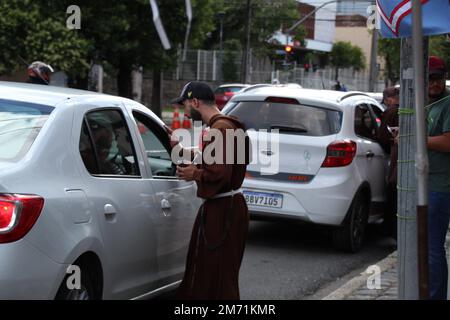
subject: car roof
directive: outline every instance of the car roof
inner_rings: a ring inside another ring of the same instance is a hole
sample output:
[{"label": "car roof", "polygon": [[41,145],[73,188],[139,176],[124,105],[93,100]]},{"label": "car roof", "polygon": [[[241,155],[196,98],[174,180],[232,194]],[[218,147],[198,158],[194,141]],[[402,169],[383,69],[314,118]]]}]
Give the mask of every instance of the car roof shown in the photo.
[{"label": "car roof", "polygon": [[301,89],[293,87],[264,86],[262,87],[256,87],[252,90],[248,90],[239,94],[234,96],[230,101],[263,101],[268,97],[285,97],[294,98],[300,101],[300,103],[311,104],[324,104],[330,107],[340,107],[343,100],[349,97],[358,96],[370,99],[373,99],[366,94],[361,92],[347,92],[328,90],[305,89]]},{"label": "car roof", "polygon": [[35,84],[11,82],[0,81],[0,98],[10,100],[55,106],[62,101],[75,97],[86,96],[84,97],[91,96],[118,98],[116,97],[89,91],[52,86]]},{"label": "car roof", "polygon": [[246,87],[250,86],[248,84],[236,83],[232,83],[230,84],[223,84],[218,87],[219,88],[236,87]]}]

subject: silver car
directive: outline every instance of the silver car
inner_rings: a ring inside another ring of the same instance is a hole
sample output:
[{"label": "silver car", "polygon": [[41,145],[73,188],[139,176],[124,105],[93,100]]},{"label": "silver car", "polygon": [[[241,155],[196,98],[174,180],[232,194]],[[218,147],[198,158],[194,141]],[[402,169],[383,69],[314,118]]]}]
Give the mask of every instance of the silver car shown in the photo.
[{"label": "silver car", "polygon": [[196,196],[196,183],[182,181],[176,178],[170,154],[170,144],[161,120],[143,105],[127,99],[83,91],[46,86],[0,82],[0,299],[121,299],[148,298],[177,286],[184,272],[186,255],[195,214],[200,204]]}]

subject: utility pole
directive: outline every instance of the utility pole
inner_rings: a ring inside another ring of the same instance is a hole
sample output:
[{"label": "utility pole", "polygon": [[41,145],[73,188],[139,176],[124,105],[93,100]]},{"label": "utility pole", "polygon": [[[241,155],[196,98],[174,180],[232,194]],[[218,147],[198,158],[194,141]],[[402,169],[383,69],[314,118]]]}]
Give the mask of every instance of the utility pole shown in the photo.
[{"label": "utility pole", "polygon": [[248,65],[248,59],[250,48],[250,44],[251,22],[251,0],[247,0],[247,13],[246,34],[246,45],[244,53],[242,58],[241,77],[241,82],[243,83],[247,83]]},{"label": "utility pole", "polygon": [[223,21],[225,14],[225,12],[219,12],[217,15],[220,21],[220,28],[219,51],[219,77],[218,77],[220,81],[223,81],[223,74],[222,70],[223,66]]},{"label": "utility pole", "polygon": [[375,90],[375,84],[378,77],[377,59],[378,53],[378,42],[379,34],[377,30],[373,28],[372,33],[372,44],[371,49],[370,70],[369,86],[368,91],[370,92],[374,92]]},{"label": "utility pole", "polygon": [[428,86],[425,80],[425,74],[427,74],[427,64],[428,59],[427,54],[424,54],[424,47],[428,48],[428,42],[424,45],[422,26],[422,5],[420,0],[412,0],[413,12],[413,46],[414,72],[415,116],[417,132],[416,137],[417,152],[415,161],[416,172],[418,179],[417,199],[418,257],[418,263],[419,299],[427,301],[429,297],[428,282],[428,223],[427,219],[428,203],[428,165],[427,142],[427,133],[425,123],[425,93]]},{"label": "utility pole", "polygon": [[[415,104],[419,103],[415,99],[415,90],[414,83],[415,73],[414,68],[418,68],[413,57],[413,38],[402,38],[400,66],[401,75],[400,84],[400,97],[399,124],[400,129],[399,136],[398,169],[398,229],[397,236],[398,258],[398,294],[400,300],[417,300],[419,296],[419,275],[422,288],[425,281],[422,277],[427,275],[421,262],[422,258],[419,254],[418,244],[427,244],[422,235],[419,243],[418,236],[418,229],[424,227],[422,220],[419,224],[417,212],[418,206],[423,200],[419,202],[417,190],[418,181],[416,170],[418,160],[416,156],[419,152],[416,136],[420,125],[415,119]],[[428,38],[423,40],[423,62],[428,61]],[[422,64],[424,71],[428,64]],[[423,88],[427,88],[427,83],[424,83]],[[425,103],[418,106],[423,108]]]}]

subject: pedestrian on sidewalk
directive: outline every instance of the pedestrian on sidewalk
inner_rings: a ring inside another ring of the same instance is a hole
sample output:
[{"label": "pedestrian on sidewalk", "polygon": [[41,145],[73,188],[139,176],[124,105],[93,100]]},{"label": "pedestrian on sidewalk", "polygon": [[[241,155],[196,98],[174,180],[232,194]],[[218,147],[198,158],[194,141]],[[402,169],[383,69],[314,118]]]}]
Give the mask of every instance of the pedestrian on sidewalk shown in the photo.
[{"label": "pedestrian on sidewalk", "polygon": [[386,186],[387,207],[385,213],[383,224],[384,229],[387,235],[395,239],[397,238],[397,169],[398,145],[395,138],[398,136],[399,118],[398,114],[399,106],[399,88],[393,87],[388,87],[383,92],[383,104],[387,107],[382,116],[381,123],[378,133],[378,140],[385,151],[390,154],[390,158],[389,169]]},{"label": "pedestrian on sidewalk", "polygon": [[[183,105],[186,116],[196,121],[201,121],[210,127],[208,134],[213,133],[219,133],[222,138],[205,139],[203,147],[205,151],[209,144],[215,143],[217,148],[221,149],[222,153],[216,149],[214,162],[206,161],[204,151],[202,164],[197,165],[177,166],[177,175],[182,179],[188,181],[195,181],[198,187],[197,196],[203,199],[203,203],[198,212],[192,232],[184,277],[177,294],[177,299],[239,299],[238,277],[244,251],[249,225],[249,217],[247,205],[240,189],[244,179],[250,154],[248,137],[245,138],[244,155],[237,154],[239,140],[234,142],[234,163],[227,163],[226,151],[229,144],[233,143],[226,134],[226,130],[230,130],[234,133],[240,128],[245,135],[243,124],[236,118],[222,115],[216,105],[213,91],[207,84],[199,82],[190,82],[183,89],[179,98],[175,99],[176,103]],[[241,156],[244,156],[244,161],[237,161]]]},{"label": "pedestrian on sidewalk", "polygon": [[429,190],[428,225],[429,292],[430,299],[436,299],[443,300],[447,299],[447,291],[448,269],[445,248],[445,241],[450,219],[450,93],[446,88],[446,80],[447,70],[443,59],[435,56],[430,56],[429,61],[429,80],[428,93],[430,105],[426,107],[427,112],[428,138],[427,142],[429,163]]}]

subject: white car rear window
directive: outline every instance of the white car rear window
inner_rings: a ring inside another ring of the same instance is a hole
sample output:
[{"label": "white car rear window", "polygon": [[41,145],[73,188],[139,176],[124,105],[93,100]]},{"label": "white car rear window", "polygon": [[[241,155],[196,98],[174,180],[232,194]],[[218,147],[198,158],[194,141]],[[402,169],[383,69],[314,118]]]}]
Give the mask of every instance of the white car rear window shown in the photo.
[{"label": "white car rear window", "polygon": [[0,99],[0,160],[13,162],[17,162],[24,157],[35,140],[44,124],[54,108],[50,106],[27,103]]},{"label": "white car rear window", "polygon": [[338,133],[341,129],[342,113],[338,111],[316,107],[296,104],[290,104],[267,102],[240,102],[227,113],[235,116],[246,125],[246,129],[263,130],[279,129],[280,133],[304,135],[309,136],[324,136]]}]

